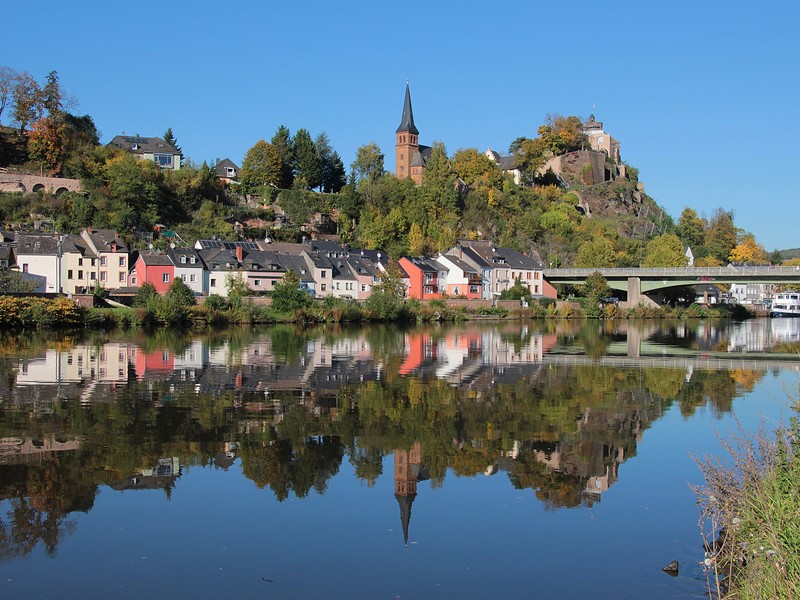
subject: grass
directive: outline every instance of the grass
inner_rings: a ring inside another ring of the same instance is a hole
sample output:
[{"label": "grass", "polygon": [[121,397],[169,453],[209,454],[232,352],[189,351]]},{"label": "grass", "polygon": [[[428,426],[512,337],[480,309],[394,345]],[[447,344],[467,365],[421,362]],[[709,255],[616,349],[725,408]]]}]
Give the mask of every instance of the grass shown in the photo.
[{"label": "grass", "polygon": [[740,432],[724,447],[730,458],[725,464],[717,458],[706,458],[698,462],[705,476],[706,484],[696,491],[701,509],[700,524],[706,551],[704,560],[710,597],[748,600],[758,598],[783,599],[800,598],[800,458],[800,424],[796,415],[787,426],[781,427],[773,434],[767,433],[762,427],[756,435],[748,437]]}]

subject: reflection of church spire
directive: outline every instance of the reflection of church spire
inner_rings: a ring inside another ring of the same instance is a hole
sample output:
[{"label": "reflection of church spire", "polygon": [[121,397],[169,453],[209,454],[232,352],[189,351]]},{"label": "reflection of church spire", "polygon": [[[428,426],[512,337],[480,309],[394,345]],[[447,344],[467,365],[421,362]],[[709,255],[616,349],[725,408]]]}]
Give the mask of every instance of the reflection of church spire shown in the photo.
[{"label": "reflection of church spire", "polygon": [[405,545],[407,545],[412,503],[417,494],[417,484],[421,463],[421,446],[417,441],[410,451],[406,450],[396,449],[394,455],[395,496],[399,505]]}]

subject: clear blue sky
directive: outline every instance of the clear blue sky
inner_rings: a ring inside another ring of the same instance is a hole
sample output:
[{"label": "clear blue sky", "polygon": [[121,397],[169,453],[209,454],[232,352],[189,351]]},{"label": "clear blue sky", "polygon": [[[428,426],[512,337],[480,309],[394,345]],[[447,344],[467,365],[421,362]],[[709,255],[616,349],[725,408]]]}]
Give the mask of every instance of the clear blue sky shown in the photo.
[{"label": "clear blue sky", "polygon": [[187,156],[197,162],[227,157],[240,164],[247,149],[285,123],[293,133],[304,126],[314,136],[324,130],[348,166],[360,145],[374,141],[385,151],[387,170],[394,170],[394,131],[400,120],[405,82],[409,80],[421,144],[443,141],[450,154],[461,147],[503,151],[519,136],[533,137],[548,113],[586,117],[592,112],[620,142],[623,160],[638,168],[647,190],[676,220],[686,205],[709,217],[718,206],[735,212],[736,225],[754,233],[767,250],[800,247],[799,137],[792,124],[798,117],[800,38],[795,29],[800,13],[798,2],[682,1],[661,2],[584,0],[494,3],[462,0],[394,2],[372,1],[212,2],[46,2],[31,0],[17,5],[0,38],[0,63],[43,79],[51,69],[58,70],[63,87],[80,102],[76,112],[93,116],[105,143],[118,133],[160,136],[170,126]]}]

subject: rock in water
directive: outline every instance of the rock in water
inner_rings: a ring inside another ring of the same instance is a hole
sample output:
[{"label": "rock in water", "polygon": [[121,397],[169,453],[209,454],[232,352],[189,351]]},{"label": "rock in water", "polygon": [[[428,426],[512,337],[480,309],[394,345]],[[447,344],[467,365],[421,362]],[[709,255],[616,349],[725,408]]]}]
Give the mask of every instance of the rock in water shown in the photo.
[{"label": "rock in water", "polygon": [[678,575],[679,569],[679,565],[678,561],[673,561],[668,564],[661,570],[674,577]]}]

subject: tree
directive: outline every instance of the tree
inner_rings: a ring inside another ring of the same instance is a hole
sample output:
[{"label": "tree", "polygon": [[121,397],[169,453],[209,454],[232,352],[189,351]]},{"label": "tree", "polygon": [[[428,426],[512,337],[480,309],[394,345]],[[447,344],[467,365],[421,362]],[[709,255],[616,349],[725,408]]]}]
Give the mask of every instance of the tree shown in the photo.
[{"label": "tree", "polygon": [[188,307],[196,304],[196,300],[193,292],[186,284],[181,277],[175,277],[169,287],[165,295],[166,299],[177,304],[179,306]]},{"label": "tree", "polygon": [[281,281],[277,282],[272,293],[272,308],[279,313],[290,313],[296,310],[310,306],[312,302],[312,298],[308,292],[300,287],[300,280],[297,274],[293,270],[288,270]]},{"label": "tree", "polygon": [[241,184],[245,192],[251,192],[260,186],[268,186],[279,187],[282,180],[282,164],[280,156],[276,147],[261,139],[254,146],[249,149],[244,158],[240,174]]},{"label": "tree", "polygon": [[612,268],[618,266],[618,258],[613,244],[607,237],[594,237],[580,244],[576,260],[575,266],[581,268]]},{"label": "tree", "polygon": [[280,125],[270,142],[276,149],[281,164],[279,181],[276,186],[281,189],[288,189],[292,188],[294,180],[294,144],[289,129],[283,125]]},{"label": "tree", "polygon": [[705,241],[706,229],[708,225],[705,220],[698,216],[696,211],[686,206],[682,212],[677,225],[677,232],[684,246],[691,247],[696,255],[698,251],[703,245]]},{"label": "tree", "polygon": [[384,173],[384,156],[379,146],[374,141],[359,147],[357,151],[355,160],[351,165],[357,181],[367,180],[368,181],[374,181]]},{"label": "tree", "polygon": [[56,117],[62,112],[63,103],[62,102],[62,91],[60,87],[58,75],[57,71],[53,70],[47,76],[45,85],[42,89],[41,98],[43,109],[47,111],[49,116]]},{"label": "tree", "polygon": [[474,148],[459,149],[453,156],[453,168],[457,176],[461,179],[468,185],[472,186],[477,183],[482,182],[492,187],[501,188],[502,174],[497,164],[485,155]]},{"label": "tree", "polygon": [[38,119],[42,114],[42,91],[39,85],[35,80],[27,71],[17,76],[15,85],[12,93],[14,104],[14,109],[13,116],[20,129],[20,133],[24,133],[25,130],[30,123]]},{"label": "tree", "polygon": [[339,155],[332,148],[326,133],[322,131],[315,139],[314,144],[321,162],[321,172],[320,191],[327,193],[335,193],[339,192],[346,182],[346,176],[343,164]]},{"label": "tree", "polygon": [[409,230],[408,239],[409,252],[414,256],[419,256],[423,254],[424,250],[424,236],[421,227],[415,222],[413,222]]},{"label": "tree", "polygon": [[58,172],[64,157],[65,145],[65,126],[62,120],[54,116],[39,118],[33,125],[29,134],[28,149],[30,159],[38,162],[51,172]]},{"label": "tree", "polygon": [[17,80],[19,74],[12,68],[5,66],[0,66],[0,117],[1,117],[8,103],[13,97],[13,93]]},{"label": "tree", "polygon": [[766,251],[763,246],[757,243],[753,234],[747,233],[741,243],[734,247],[728,258],[731,262],[740,263],[745,263],[753,265],[765,265],[770,263],[770,259]]},{"label": "tree", "polygon": [[133,300],[133,307],[137,307],[146,308],[153,300],[153,299],[158,297],[159,295],[154,285],[150,282],[144,282],[139,288]]},{"label": "tree", "polygon": [[655,238],[648,243],[645,249],[645,255],[643,259],[642,266],[647,268],[670,267],[685,267],[687,263],[687,258],[681,241],[676,234],[668,233]]},{"label": "tree", "polygon": [[317,149],[309,133],[306,129],[301,128],[296,133],[294,139],[294,161],[295,183],[301,181],[302,188],[311,189],[319,187],[322,182],[322,162],[318,154]]},{"label": "tree", "polygon": [[721,261],[727,261],[730,254],[737,243],[737,232],[733,220],[733,213],[730,211],[725,211],[721,208],[717,208],[709,223],[705,238],[705,245],[710,255]]},{"label": "tree", "polygon": [[375,318],[385,320],[396,320],[405,314],[404,300],[405,296],[405,288],[401,278],[399,267],[392,265],[380,277],[379,283],[373,286],[369,297],[364,304],[365,309]]},{"label": "tree", "polygon": [[605,277],[599,272],[596,271],[588,276],[587,277],[583,289],[584,296],[588,298],[592,305],[596,305],[601,299],[610,296],[611,290]]}]

